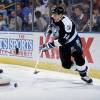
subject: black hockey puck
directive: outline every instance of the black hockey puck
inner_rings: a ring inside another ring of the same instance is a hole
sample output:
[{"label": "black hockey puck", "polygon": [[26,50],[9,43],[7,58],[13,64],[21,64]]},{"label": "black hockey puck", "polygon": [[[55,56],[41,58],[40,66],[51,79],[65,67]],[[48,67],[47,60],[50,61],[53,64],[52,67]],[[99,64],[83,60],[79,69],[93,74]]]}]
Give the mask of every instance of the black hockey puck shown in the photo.
[{"label": "black hockey puck", "polygon": [[15,50],[16,48],[16,54],[20,53],[19,52],[19,50],[16,46]]},{"label": "black hockey puck", "polygon": [[18,87],[18,84],[16,83],[14,83],[14,87]]},{"label": "black hockey puck", "polygon": [[0,69],[0,73],[3,73],[3,71],[4,70]]}]

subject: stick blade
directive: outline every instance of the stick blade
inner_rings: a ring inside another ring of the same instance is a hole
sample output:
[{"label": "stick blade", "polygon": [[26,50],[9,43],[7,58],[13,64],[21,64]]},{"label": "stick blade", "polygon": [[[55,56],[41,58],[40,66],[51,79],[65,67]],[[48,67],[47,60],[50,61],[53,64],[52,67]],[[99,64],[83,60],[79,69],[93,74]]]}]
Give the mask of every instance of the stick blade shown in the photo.
[{"label": "stick blade", "polygon": [[34,71],[34,74],[38,74],[40,72],[38,71]]}]

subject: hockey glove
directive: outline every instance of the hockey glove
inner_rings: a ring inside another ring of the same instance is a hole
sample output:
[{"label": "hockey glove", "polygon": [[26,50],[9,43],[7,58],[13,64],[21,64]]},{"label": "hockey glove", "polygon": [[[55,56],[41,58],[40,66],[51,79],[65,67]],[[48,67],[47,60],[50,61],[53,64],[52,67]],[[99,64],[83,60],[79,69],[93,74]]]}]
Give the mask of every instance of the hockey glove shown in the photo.
[{"label": "hockey glove", "polygon": [[43,52],[48,51],[50,49],[54,48],[55,46],[53,41],[52,43],[50,43],[44,44],[39,47],[39,50]]}]

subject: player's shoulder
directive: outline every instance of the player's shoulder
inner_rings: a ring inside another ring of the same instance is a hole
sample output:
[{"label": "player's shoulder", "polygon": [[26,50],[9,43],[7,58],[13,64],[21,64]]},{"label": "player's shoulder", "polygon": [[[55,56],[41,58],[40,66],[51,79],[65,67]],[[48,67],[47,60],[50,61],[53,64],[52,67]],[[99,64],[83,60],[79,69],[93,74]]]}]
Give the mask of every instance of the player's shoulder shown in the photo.
[{"label": "player's shoulder", "polygon": [[67,24],[72,25],[72,22],[70,18],[64,15],[63,14],[62,21],[65,25]]}]

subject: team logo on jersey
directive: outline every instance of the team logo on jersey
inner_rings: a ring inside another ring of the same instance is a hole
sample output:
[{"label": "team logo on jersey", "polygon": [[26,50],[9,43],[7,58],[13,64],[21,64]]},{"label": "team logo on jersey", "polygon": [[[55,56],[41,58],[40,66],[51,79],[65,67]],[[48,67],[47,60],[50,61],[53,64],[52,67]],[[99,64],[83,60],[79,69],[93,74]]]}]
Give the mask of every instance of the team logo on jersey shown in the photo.
[{"label": "team logo on jersey", "polygon": [[71,25],[67,25],[67,29],[68,31],[71,30]]}]

